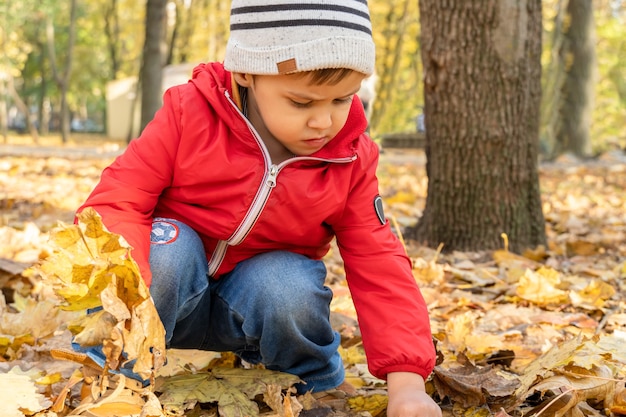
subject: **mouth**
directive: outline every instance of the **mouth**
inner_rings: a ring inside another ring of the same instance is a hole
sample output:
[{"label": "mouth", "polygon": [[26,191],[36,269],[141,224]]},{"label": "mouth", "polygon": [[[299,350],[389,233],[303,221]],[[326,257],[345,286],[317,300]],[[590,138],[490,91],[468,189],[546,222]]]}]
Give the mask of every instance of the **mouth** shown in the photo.
[{"label": "mouth", "polygon": [[304,142],[310,146],[323,146],[327,141],[327,137],[322,137],[318,138],[313,138],[304,140]]}]

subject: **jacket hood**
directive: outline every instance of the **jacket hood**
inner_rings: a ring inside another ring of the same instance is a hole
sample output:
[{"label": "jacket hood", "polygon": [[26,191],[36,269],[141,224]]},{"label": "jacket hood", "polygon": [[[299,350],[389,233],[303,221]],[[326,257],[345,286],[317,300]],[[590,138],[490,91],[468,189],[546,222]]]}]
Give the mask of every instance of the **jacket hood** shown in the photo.
[{"label": "jacket hood", "polygon": [[[247,129],[246,125],[241,123],[242,117],[230,97],[233,97],[233,84],[231,72],[225,70],[221,63],[202,63],[194,68],[191,82],[220,116],[223,121],[233,130]],[[355,142],[364,133],[367,126],[367,121],[363,107],[360,100],[356,98],[352,103],[349,115],[345,125],[331,142],[311,156],[322,158],[335,158],[355,155]]]}]

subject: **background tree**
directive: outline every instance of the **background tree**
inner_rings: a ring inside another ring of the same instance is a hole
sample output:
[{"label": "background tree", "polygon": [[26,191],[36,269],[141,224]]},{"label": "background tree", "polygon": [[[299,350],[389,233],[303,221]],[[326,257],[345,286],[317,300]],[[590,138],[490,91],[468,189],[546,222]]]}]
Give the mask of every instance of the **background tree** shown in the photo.
[{"label": "background tree", "polygon": [[13,77],[10,73],[5,73],[4,85],[12,99],[14,104],[23,114],[28,115],[24,118],[25,128],[29,133],[33,139],[34,143],[37,144],[39,143],[39,135],[35,125],[32,119],[30,110],[26,104],[21,98],[18,93],[15,87],[15,81]]},{"label": "background tree", "polygon": [[103,8],[104,24],[104,31],[107,41],[107,48],[111,70],[111,78],[114,80],[118,78],[118,74],[121,66],[121,55],[118,48],[122,41],[121,34],[120,20],[118,12],[118,0],[109,0],[109,2],[104,4]]},{"label": "background tree", "polygon": [[566,75],[565,82],[563,86],[563,100],[560,109],[560,128],[557,132],[556,141],[556,154],[569,151],[581,157],[590,156],[591,152],[590,135],[590,128],[593,105],[593,96],[595,77],[595,36],[592,0],[569,0],[567,10],[567,18],[569,22],[560,54],[561,59],[565,61]]},{"label": "background tree", "polygon": [[594,86],[594,104],[591,129],[592,151],[596,154],[619,147],[626,148],[626,93],[626,0],[593,0],[596,37],[596,46],[597,74]]},{"label": "background tree", "polygon": [[552,48],[559,52],[552,55],[557,62],[553,65],[555,81],[545,86],[547,95],[555,98],[551,103],[551,113],[549,129],[555,137],[548,137],[548,142],[552,144],[549,156],[553,158],[565,152],[570,152],[580,157],[590,156],[591,150],[590,130],[593,104],[595,77],[595,36],[592,0],[568,0],[564,14],[557,14],[558,21],[555,25],[555,41]]},{"label": "background tree", "polygon": [[70,132],[70,114],[67,102],[67,93],[69,89],[70,78],[72,71],[73,54],[76,26],[75,28],[77,9],[77,0],[70,0],[69,21],[67,29],[68,37],[67,44],[65,50],[65,61],[62,70],[57,59],[54,24],[50,15],[46,20],[46,30],[47,50],[52,72],[53,79],[57,86],[59,91],[60,105],[60,123],[62,142],[67,143]]},{"label": "background tree", "polygon": [[469,250],[492,249],[502,246],[501,233],[507,233],[512,251],[517,251],[545,243],[545,227],[541,204],[537,169],[541,66],[541,0],[502,1],[466,0],[420,0],[421,46],[424,75],[428,193],[425,209],[413,233],[415,238],[432,246],[443,243],[446,250]]},{"label": "background tree", "polygon": [[1,6],[0,43],[0,113],[0,128],[5,142],[7,138],[9,125],[9,109],[11,105],[20,108],[24,116],[27,130],[34,134],[33,138],[37,141],[37,134],[31,121],[27,104],[20,94],[20,87],[23,82],[21,71],[33,49],[33,45],[28,40],[25,34],[27,29],[23,23],[30,14],[30,0],[22,2],[6,2]]},{"label": "background tree", "polygon": [[544,12],[544,37],[547,41],[544,46],[547,57],[542,76],[542,96],[540,121],[540,147],[542,155],[548,157],[555,147],[556,133],[559,121],[559,104],[562,100],[562,89],[565,72],[564,66],[565,62],[559,58],[559,54],[562,49],[562,45],[564,41],[564,31],[563,27],[567,4],[569,0],[555,0],[554,4]]},{"label": "background tree", "polygon": [[419,108],[423,106],[423,98],[421,80],[421,65],[419,57],[419,21],[418,2],[410,0],[393,0],[388,2],[376,1],[370,1],[372,23],[374,30],[374,39],[377,46],[377,63],[376,67],[377,81],[377,94],[370,117],[370,134],[375,137],[385,133],[394,132],[413,131],[415,127],[415,120],[419,112]]},{"label": "background tree", "polygon": [[[103,126],[105,120],[107,83],[114,80],[139,77],[145,36],[146,3],[132,0],[91,0],[77,3],[76,37],[73,52],[73,72],[68,82],[67,103],[70,113],[80,119],[90,119]],[[53,78],[46,46],[44,17],[50,16],[55,30],[54,44],[62,72],[68,43],[69,2],[53,0],[0,1],[0,33],[3,49],[0,54],[0,72],[9,72],[13,77],[16,92],[31,113],[42,136],[49,124],[53,133],[59,132],[61,94]],[[423,74],[418,37],[420,29],[418,2],[403,0],[369,0],[377,51],[378,97],[375,101],[370,129],[375,140],[388,133],[415,131],[415,118],[423,105]],[[598,76],[594,88],[594,106],[590,131],[593,154],[626,145],[626,102],[624,90],[626,73],[626,0],[593,0],[593,7],[597,37],[596,51]],[[164,42],[169,43],[170,64],[222,61],[228,32],[228,16],[230,0],[169,0],[167,8],[167,29]],[[543,57],[544,68],[550,65],[550,50],[558,54],[559,48],[553,49],[551,40],[555,35],[554,18],[560,2],[563,17],[569,0],[543,0],[544,12],[545,47]],[[0,92],[0,123],[15,123],[16,104],[4,81],[4,93]],[[550,94],[556,91],[545,78],[546,91]],[[556,130],[549,134],[544,128],[542,137],[556,137]],[[455,30],[457,22],[450,22],[449,27]],[[482,7],[491,7],[488,0]],[[25,128],[12,126],[22,132]],[[136,100],[142,100],[137,91]]]},{"label": "background tree", "polygon": [[167,4],[167,0],[148,0],[146,4],[145,37],[141,71],[140,75],[141,93],[141,131],[151,121],[154,115],[161,105],[162,91],[161,92],[162,80],[162,71],[164,63],[164,50],[163,52],[165,29],[165,13]]}]

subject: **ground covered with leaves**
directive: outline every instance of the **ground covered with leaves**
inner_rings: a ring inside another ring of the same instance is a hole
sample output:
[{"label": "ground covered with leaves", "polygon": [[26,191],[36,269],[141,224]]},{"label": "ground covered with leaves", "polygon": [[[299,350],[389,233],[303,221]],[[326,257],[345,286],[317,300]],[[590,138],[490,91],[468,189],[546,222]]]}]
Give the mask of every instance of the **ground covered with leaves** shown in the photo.
[{"label": "ground covered with leaves", "polygon": [[[477,253],[446,253],[405,241],[405,246],[414,263],[414,274],[429,306],[439,362],[428,384],[429,393],[441,404],[445,416],[626,416],[626,348],[626,155],[616,151],[587,162],[566,158],[540,167],[541,188],[549,245],[517,256],[503,249]],[[66,261],[58,257],[60,236],[80,236],[92,252],[106,253],[108,265],[95,264],[89,268],[110,268],[110,259],[124,259],[124,245],[94,226],[77,229],[71,226],[75,210],[96,183],[103,168],[112,161],[113,156],[93,149],[52,153],[18,152],[0,148],[0,203],[0,403],[4,417],[159,415],[211,416],[262,415],[323,417],[329,415],[385,416],[385,384],[368,373],[353,308],[345,283],[342,263],[335,249],[327,256],[328,284],[334,291],[333,324],[342,335],[342,350],[349,382],[358,389],[358,395],[322,403],[309,396],[295,396],[289,389],[296,381],[292,377],[246,366],[229,354],[191,351],[167,351],[168,360],[147,390],[132,386],[124,377],[114,377],[97,387],[98,392],[81,392],[82,381],[99,377],[97,370],[51,356],[51,351],[68,347],[73,325],[81,313],[61,309],[65,296],[78,296],[77,286],[59,293],[59,281],[49,280],[50,271],[63,270]],[[427,186],[422,151],[386,151],[382,154],[380,172],[386,214],[399,235],[419,217],[425,201]],[[120,291],[109,282],[100,287],[112,320],[106,331],[127,335],[131,330],[119,324],[136,316],[149,317],[151,313],[123,307],[140,305],[146,294]],[[117,275],[133,277],[133,267],[115,260]],[[145,360],[145,349],[138,343],[135,354]],[[99,328],[83,323],[81,330]]]}]

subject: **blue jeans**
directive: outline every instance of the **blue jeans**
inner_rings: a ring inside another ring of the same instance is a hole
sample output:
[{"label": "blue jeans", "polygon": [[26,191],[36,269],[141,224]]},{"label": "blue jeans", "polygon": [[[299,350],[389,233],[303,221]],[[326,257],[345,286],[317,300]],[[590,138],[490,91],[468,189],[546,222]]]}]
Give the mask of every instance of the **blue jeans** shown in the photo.
[{"label": "blue jeans", "polygon": [[336,387],[344,381],[344,368],[337,350],[340,343],[340,335],[331,328],[329,317],[332,292],[325,284],[326,270],[323,262],[285,251],[269,252],[252,257],[238,264],[234,270],[217,280],[207,277],[207,261],[203,245],[197,233],[182,222],[166,219],[154,219],[151,237],[150,265],[153,276],[150,291],[166,331],[166,344],[168,348],[189,348],[214,351],[232,351],[247,362],[264,364],[266,368],[298,375],[305,383],[297,386],[299,392],[311,391],[316,392]]}]

